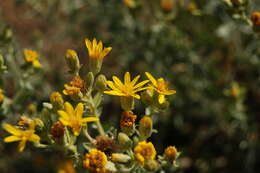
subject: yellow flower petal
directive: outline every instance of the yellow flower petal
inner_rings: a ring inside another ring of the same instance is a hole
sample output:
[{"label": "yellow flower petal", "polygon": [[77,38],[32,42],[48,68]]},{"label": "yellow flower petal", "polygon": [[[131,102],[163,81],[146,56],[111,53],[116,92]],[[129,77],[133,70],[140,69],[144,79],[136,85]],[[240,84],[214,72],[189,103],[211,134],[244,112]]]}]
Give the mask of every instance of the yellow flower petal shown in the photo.
[{"label": "yellow flower petal", "polygon": [[114,82],[119,88],[123,88],[124,86],[120,79],[118,77],[114,76],[112,78]]},{"label": "yellow flower petal", "polygon": [[131,82],[131,85],[134,86],[140,77],[140,75],[136,76]]},{"label": "yellow flower petal", "polygon": [[158,96],[158,100],[160,104],[164,103],[165,101],[165,96],[161,94]]},{"label": "yellow flower petal", "polygon": [[104,91],[105,94],[113,95],[118,96],[122,96],[126,95],[119,91],[110,90],[112,91]]},{"label": "yellow flower petal", "polygon": [[29,141],[35,142],[39,142],[40,141],[40,137],[38,135],[34,134],[32,134],[29,139]]},{"label": "yellow flower petal", "polygon": [[13,142],[21,140],[21,138],[16,136],[9,136],[5,138],[4,137],[4,142],[9,143],[9,142]]},{"label": "yellow flower petal", "polygon": [[145,74],[147,77],[152,83],[156,88],[157,86],[157,81],[156,80],[150,73],[146,72],[145,73]]},{"label": "yellow flower petal", "polygon": [[18,146],[19,153],[20,151],[21,153],[24,149],[26,145],[26,140],[21,140],[21,141]]},{"label": "yellow flower petal", "polygon": [[124,81],[125,85],[131,84],[130,83],[131,79],[130,74],[129,72],[126,72],[124,76]]},{"label": "yellow flower petal", "polygon": [[67,120],[62,118],[59,118],[59,120],[64,126],[68,126],[70,123],[71,122]]},{"label": "yellow flower petal", "polygon": [[78,119],[80,119],[82,116],[84,109],[84,105],[81,103],[79,103],[75,109],[75,113]]},{"label": "yellow flower petal", "polygon": [[95,117],[85,117],[87,118],[83,118],[82,122],[94,122],[99,120],[99,118]]},{"label": "yellow flower petal", "polygon": [[65,102],[64,106],[65,112],[66,112],[70,115],[74,114],[74,109],[72,105],[68,102]]},{"label": "yellow flower petal", "polygon": [[114,84],[112,81],[106,81],[107,84],[111,89],[120,91]]},{"label": "yellow flower petal", "polygon": [[58,113],[62,119],[69,121],[70,119],[69,115],[64,111],[60,110],[59,109]]},{"label": "yellow flower petal", "polygon": [[15,127],[9,124],[4,124],[3,127],[6,131],[16,136],[20,136],[22,133],[22,131]]},{"label": "yellow flower petal", "polygon": [[143,81],[134,86],[134,89],[141,87],[150,81],[148,80],[144,80],[146,81]]},{"label": "yellow flower petal", "polygon": [[171,95],[176,93],[176,91],[174,90],[166,90],[168,91],[164,91],[163,94],[166,95]]}]

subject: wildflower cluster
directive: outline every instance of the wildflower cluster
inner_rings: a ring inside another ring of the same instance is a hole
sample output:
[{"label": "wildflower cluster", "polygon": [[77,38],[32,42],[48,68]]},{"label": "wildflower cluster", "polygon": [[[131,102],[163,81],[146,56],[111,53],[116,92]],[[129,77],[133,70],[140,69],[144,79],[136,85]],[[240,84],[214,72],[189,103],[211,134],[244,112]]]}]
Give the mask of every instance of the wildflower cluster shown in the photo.
[{"label": "wildflower cluster", "polygon": [[[174,146],[167,147],[163,155],[157,155],[155,147],[149,139],[156,130],[153,127],[153,117],[155,113],[159,113],[166,109],[169,105],[166,96],[175,94],[177,91],[169,89],[169,85],[165,79],[161,78],[157,79],[147,72],[145,74],[148,79],[140,81],[141,75],[138,75],[132,78],[130,73],[126,72],[122,81],[118,76],[113,76],[111,81],[106,79],[105,75],[100,73],[104,58],[109,54],[112,49],[111,47],[104,47],[101,41],[85,39],[89,57],[89,70],[86,75],[81,75],[80,71],[83,66],[81,65],[76,51],[68,49],[65,57],[72,79],[64,87],[63,92],[53,91],[50,95],[49,102],[44,102],[42,112],[38,115],[34,104],[30,109],[34,116],[22,116],[15,126],[5,123],[2,127],[12,135],[3,139],[6,143],[19,141],[18,150],[23,152],[27,142],[33,142],[35,147],[39,148],[52,149],[58,146],[72,157],[76,166],[81,167],[89,171],[98,173],[115,172],[154,172],[169,167],[176,166],[176,160],[179,154]],[[108,129],[104,129],[99,117],[103,115],[101,108],[104,94],[119,97],[122,111],[120,119],[119,129],[112,128]],[[38,53],[31,50],[24,50],[24,58],[27,63],[35,68],[40,68],[41,65],[38,59]],[[146,106],[145,115],[141,116],[134,113],[135,107],[135,102],[140,99]],[[84,153],[80,153],[78,148],[81,144],[86,150]],[[1,88],[0,93],[0,102],[4,100],[3,90]],[[81,135],[85,137],[83,142],[78,142],[77,138]],[[65,170],[64,166],[60,166],[59,173]],[[74,169],[68,160],[68,169]],[[99,134],[92,133],[95,129]]]}]

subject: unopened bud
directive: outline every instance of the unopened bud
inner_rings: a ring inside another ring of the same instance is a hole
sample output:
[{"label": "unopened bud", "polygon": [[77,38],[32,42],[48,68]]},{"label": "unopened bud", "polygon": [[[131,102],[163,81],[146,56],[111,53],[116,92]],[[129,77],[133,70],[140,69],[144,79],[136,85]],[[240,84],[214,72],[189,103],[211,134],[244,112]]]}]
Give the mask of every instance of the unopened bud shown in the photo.
[{"label": "unopened bud", "polygon": [[105,91],[107,88],[107,86],[106,81],[107,81],[105,76],[102,74],[98,76],[96,80],[95,86],[95,90],[96,89],[101,92]]},{"label": "unopened bud", "polygon": [[61,142],[64,135],[64,127],[62,123],[58,121],[59,122],[54,123],[51,128],[50,133],[56,142]]},{"label": "unopened bud", "polygon": [[153,160],[149,159],[148,161],[147,159],[144,166],[146,170],[147,168],[148,171],[155,172],[157,171],[159,167],[159,163],[155,160]]},{"label": "unopened bud", "polygon": [[174,5],[173,0],[161,0],[161,7],[164,11],[168,12],[172,10]]},{"label": "unopened bud", "polygon": [[170,146],[166,148],[164,152],[164,157],[171,162],[175,160],[178,154],[177,150],[175,146]]},{"label": "unopened bud", "polygon": [[136,4],[135,0],[123,0],[125,6],[129,8],[136,8]]},{"label": "unopened bud", "polygon": [[92,72],[88,72],[88,73],[85,79],[86,83],[86,86],[89,88],[93,87],[94,79],[94,74]]},{"label": "unopened bud", "polygon": [[113,153],[111,159],[113,162],[127,163],[128,162],[131,160],[131,157],[125,154],[117,153]]},{"label": "unopened bud", "polygon": [[63,106],[64,101],[61,94],[58,92],[52,92],[50,96],[50,101],[53,106],[54,109],[56,110],[62,108]]},{"label": "unopened bud", "polygon": [[260,32],[260,12],[253,12],[251,15],[251,19],[253,26],[254,31],[256,32]]},{"label": "unopened bud", "polygon": [[66,60],[67,64],[70,69],[70,72],[73,74],[78,74],[80,68],[80,64],[77,53],[73,50],[72,49],[68,49],[66,52]]},{"label": "unopened bud", "polygon": [[139,128],[140,138],[141,140],[145,140],[151,136],[152,134],[153,127],[153,123],[152,119],[148,116],[144,116],[139,122]]},{"label": "unopened bud", "polygon": [[126,134],[121,132],[121,133],[118,134],[118,142],[121,148],[121,149],[125,150],[131,148],[132,146],[132,141]]},{"label": "unopened bud", "polygon": [[126,112],[123,112],[121,116],[120,123],[121,130],[125,133],[130,136],[131,135],[134,133],[135,129],[135,125],[136,115],[132,114],[134,113],[130,111]]},{"label": "unopened bud", "polygon": [[134,98],[132,97],[120,97],[121,107],[124,111],[130,111],[134,109]]},{"label": "unopened bud", "polygon": [[146,104],[147,105],[152,105],[153,103],[153,90],[146,90],[141,93],[141,98],[142,102]]}]

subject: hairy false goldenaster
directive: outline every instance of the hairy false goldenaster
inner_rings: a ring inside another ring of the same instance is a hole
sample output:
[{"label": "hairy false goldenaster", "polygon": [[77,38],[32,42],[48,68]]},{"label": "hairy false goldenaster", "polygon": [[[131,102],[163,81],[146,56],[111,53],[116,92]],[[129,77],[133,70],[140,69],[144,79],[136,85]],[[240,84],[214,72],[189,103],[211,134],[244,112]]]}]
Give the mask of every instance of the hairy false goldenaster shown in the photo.
[{"label": "hairy false goldenaster", "polygon": [[82,117],[84,108],[84,105],[81,103],[78,104],[74,110],[73,106],[68,102],[65,102],[64,106],[64,110],[59,110],[58,113],[60,116],[59,120],[64,126],[68,126],[71,127],[74,135],[77,136],[80,134],[81,128],[82,126],[86,126],[86,123],[89,122],[93,122],[98,120],[98,118],[94,117]]},{"label": "hairy false goldenaster", "polygon": [[177,93],[175,92],[177,91],[168,89],[168,83],[162,78],[160,78],[156,80],[150,73],[147,72],[145,73],[147,77],[151,82],[152,83],[149,88],[154,90],[159,94],[158,99],[159,103],[161,104],[165,102],[165,95],[171,95]]}]

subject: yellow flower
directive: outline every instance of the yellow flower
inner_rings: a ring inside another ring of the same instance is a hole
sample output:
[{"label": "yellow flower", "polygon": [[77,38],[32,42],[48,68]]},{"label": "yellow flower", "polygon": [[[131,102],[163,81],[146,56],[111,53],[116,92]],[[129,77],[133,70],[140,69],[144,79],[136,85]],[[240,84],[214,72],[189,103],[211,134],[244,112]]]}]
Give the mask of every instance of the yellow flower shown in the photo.
[{"label": "yellow flower", "polygon": [[40,68],[41,66],[41,64],[38,59],[39,55],[36,51],[31,50],[27,49],[24,49],[24,58],[26,62],[32,63],[32,65],[36,68]]},{"label": "yellow flower", "polygon": [[143,81],[137,84],[136,83],[140,77],[140,75],[137,76],[131,81],[129,72],[126,72],[124,76],[124,85],[120,80],[120,79],[115,76],[113,76],[113,83],[112,81],[108,81],[106,82],[107,84],[112,90],[108,91],[104,91],[105,94],[120,96],[129,97],[133,97],[137,99],[140,99],[140,96],[137,94],[136,93],[143,90],[148,89],[145,87],[141,87],[143,86],[150,81],[147,80]]},{"label": "yellow flower", "polygon": [[69,84],[65,84],[64,87],[66,89],[63,90],[63,94],[68,95],[75,95],[79,93],[80,93],[80,88],[68,85]]},{"label": "yellow flower", "polygon": [[100,60],[98,59],[103,59],[112,49],[112,47],[103,47],[103,45],[102,41],[99,41],[97,44],[97,40],[94,38],[92,42],[88,39],[85,39],[85,43],[88,50],[88,51],[90,58]]},{"label": "yellow flower", "polygon": [[80,134],[81,128],[82,126],[86,126],[86,123],[89,122],[93,122],[98,120],[98,118],[94,117],[82,117],[84,106],[82,103],[80,103],[76,106],[75,110],[69,102],[65,102],[64,106],[64,110],[59,110],[58,113],[60,116],[59,120],[64,126],[68,126],[71,127],[74,135],[77,136]]},{"label": "yellow flower", "polygon": [[4,124],[3,127],[5,130],[12,134],[12,136],[7,136],[9,137],[4,138],[4,142],[8,143],[11,142],[20,141],[18,148],[19,152],[22,152],[24,149],[27,141],[35,142],[39,142],[40,141],[40,137],[38,135],[34,134],[35,130],[34,131],[35,126],[34,123],[32,123],[27,130],[21,130],[9,124]]},{"label": "yellow flower", "polygon": [[135,157],[140,165],[144,165],[144,164],[146,160],[151,160],[155,159],[156,153],[156,151],[153,144],[150,142],[142,141],[144,142],[139,142],[137,146],[134,149]]},{"label": "yellow flower", "polygon": [[159,94],[158,99],[159,103],[161,104],[165,102],[165,95],[171,95],[176,93],[176,91],[174,90],[169,90],[168,87],[168,83],[162,78],[160,78],[156,80],[150,73],[146,72],[145,75],[146,73],[147,78],[151,81],[152,85],[150,85],[150,88],[154,90]]},{"label": "yellow flower", "polygon": [[108,162],[107,157],[104,152],[100,151],[96,149],[91,149],[88,154],[85,155],[85,160],[83,160],[83,166],[91,171],[98,173],[103,173],[108,172],[105,167]]}]

